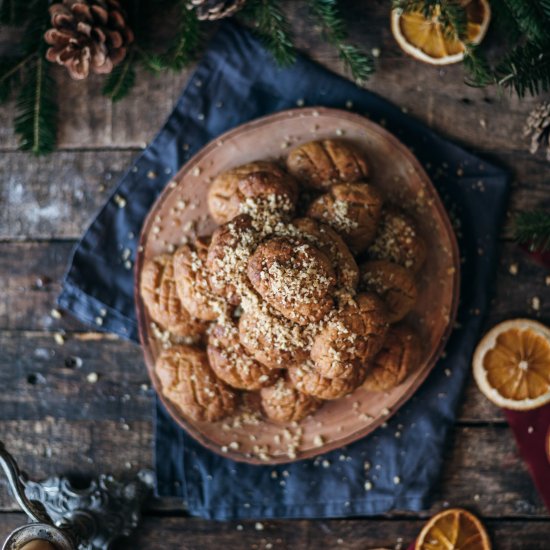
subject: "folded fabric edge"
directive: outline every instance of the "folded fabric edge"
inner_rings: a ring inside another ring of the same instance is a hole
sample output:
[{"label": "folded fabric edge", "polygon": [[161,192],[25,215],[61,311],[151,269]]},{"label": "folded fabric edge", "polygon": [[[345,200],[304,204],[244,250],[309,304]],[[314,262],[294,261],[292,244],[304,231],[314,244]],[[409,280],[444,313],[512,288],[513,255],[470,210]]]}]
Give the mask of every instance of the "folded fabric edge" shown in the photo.
[{"label": "folded fabric edge", "polygon": [[190,515],[204,519],[223,521],[245,519],[309,519],[317,517],[328,518],[343,518],[373,516],[385,513],[391,510],[404,510],[418,512],[427,509],[427,497],[407,497],[379,497],[365,501],[350,502],[349,504],[341,502],[337,503],[327,503],[300,505],[263,506],[259,505],[251,506],[246,508],[240,503],[233,505],[209,507],[194,507],[193,512],[188,511]]},{"label": "folded fabric edge", "polygon": [[[63,309],[75,314],[78,319],[92,327],[97,327],[96,330],[100,332],[111,332],[116,334],[126,340],[137,342],[139,339],[138,335],[137,324],[131,319],[122,315],[116,310],[108,306],[82,290],[67,279],[65,279],[61,293],[57,296],[57,304]],[[96,316],[91,312],[97,312]]]}]

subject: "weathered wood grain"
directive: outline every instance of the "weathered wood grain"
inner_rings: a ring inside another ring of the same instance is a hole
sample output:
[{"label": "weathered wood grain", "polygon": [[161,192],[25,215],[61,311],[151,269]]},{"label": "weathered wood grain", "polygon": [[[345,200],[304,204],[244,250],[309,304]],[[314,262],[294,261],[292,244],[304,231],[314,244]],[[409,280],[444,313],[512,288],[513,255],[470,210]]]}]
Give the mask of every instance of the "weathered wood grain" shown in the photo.
[{"label": "weathered wood grain", "polygon": [[[391,35],[389,24],[389,3],[385,1],[364,3],[347,0],[343,5],[352,40],[369,51],[375,48],[381,52],[376,61],[377,71],[367,84],[367,88],[387,98],[435,128],[480,150],[499,148],[505,150],[526,150],[526,145],[521,130],[526,116],[535,101],[529,98],[521,100],[492,88],[480,89],[465,86],[462,66],[437,68],[415,61],[402,52]],[[168,115],[181,91],[190,69],[179,74],[165,73],[156,76],[143,70],[138,71],[137,85],[128,97],[114,105],[100,94],[104,80],[95,76],[84,82],[72,82],[60,67],[55,72],[59,88],[63,90],[59,114],[59,148],[76,148],[136,147],[150,140]],[[336,51],[327,44],[308,15],[306,4],[286,0],[285,7],[291,16],[297,45],[308,55],[339,73],[346,74]],[[0,148],[13,150],[17,144],[12,128],[13,102],[0,109]]]},{"label": "weathered wood grain", "polygon": [[[51,311],[55,306],[55,300],[60,290],[60,283],[76,241],[40,241],[38,242],[0,242],[0,255],[4,261],[0,264],[0,285],[4,290],[0,299],[0,330],[62,330],[76,331],[89,330],[85,326],[77,322],[67,313],[59,319],[52,318]],[[497,270],[496,284],[490,288],[492,302],[487,321],[488,326],[506,318],[526,314],[544,319],[550,319],[550,292],[550,287],[546,284],[547,270],[534,261],[513,242],[500,242],[500,258]],[[540,311],[533,311],[531,301],[536,296],[541,300]],[[516,275],[510,274],[510,268],[519,270]]]},{"label": "weathered wood grain", "polygon": [[[50,475],[65,473],[88,475],[106,472],[122,475],[152,465],[152,417],[142,408],[136,412],[129,411],[136,404],[130,401],[119,405],[120,409],[108,421],[103,413],[91,403],[82,419],[70,420],[57,415],[57,410],[52,408],[52,415],[34,420],[22,418],[2,420],[2,439],[27,473],[38,479]],[[434,495],[433,505],[429,513],[448,505],[467,506],[486,516],[546,517],[547,513],[516,450],[511,434],[506,426],[457,427],[445,454],[441,483]],[[0,491],[0,510],[13,510],[13,503],[3,487]],[[372,465],[376,468],[376,457],[372,457]],[[160,509],[167,510],[161,501]]]},{"label": "weathered wood grain", "polygon": [[55,153],[47,157],[33,158],[31,163],[29,156],[23,153],[0,153],[0,180],[2,184],[0,191],[0,239],[26,239],[78,238],[89,223],[93,215],[105,202],[109,195],[109,191],[128,165],[137,152],[100,152],[87,151],[77,153],[65,152]]},{"label": "weathered wood grain", "polygon": [[[398,520],[375,519],[305,521],[277,521],[261,522],[262,529],[258,530],[256,522],[241,522],[217,523],[214,528],[211,522],[194,519],[185,521],[177,518],[155,518],[147,517],[132,537],[116,545],[121,549],[152,548],[191,550],[222,548],[229,550],[254,550],[273,549],[312,550],[320,548],[354,550],[363,550],[379,548],[406,549],[422,529],[423,521],[402,519]],[[490,534],[495,550],[546,550],[550,522],[529,523],[513,521],[485,521],[486,526]]]},{"label": "weathered wood grain", "polygon": [[[109,192],[115,185],[117,180],[128,167],[139,151],[81,151],[75,152],[61,151],[44,158],[34,159],[30,163],[27,154],[16,152],[0,154],[0,180],[3,184],[0,190],[0,200],[3,206],[0,210],[0,239],[77,239],[109,196]],[[550,198],[548,192],[548,162],[528,154],[504,153],[500,151],[490,156],[511,170],[515,177],[508,215],[527,209],[550,207]]]},{"label": "weathered wood grain", "polygon": [[[113,550],[161,549],[166,550],[198,550],[223,548],[227,550],[313,550],[319,548],[354,550],[364,550],[378,548],[406,549],[419,533],[424,524],[424,520],[406,519],[365,518],[349,520],[325,520],[313,522],[303,520],[283,521],[261,521],[261,530],[255,521],[212,522],[203,520],[178,517],[159,517],[146,515],[132,536],[115,542]],[[547,550],[550,521],[525,522],[521,521],[487,519],[484,523],[490,535],[495,550]],[[0,513],[0,537],[6,537],[9,532],[25,523],[25,516],[20,513]]]},{"label": "weathered wood grain", "polygon": [[[5,390],[0,405],[0,418],[7,420],[38,420],[48,416],[71,420],[94,418],[101,420],[123,418],[127,420],[148,419],[151,414],[151,392],[141,350],[138,346],[101,333],[68,333],[64,335],[64,344],[60,346],[54,339],[55,332],[47,333],[20,331],[14,332],[0,331],[0,343],[3,353],[0,359],[0,383]],[[470,424],[501,423],[504,419],[502,413],[479,393],[474,382],[470,379],[458,417],[458,422]],[[87,382],[87,376],[93,373],[99,374],[98,382],[91,384]]]}]

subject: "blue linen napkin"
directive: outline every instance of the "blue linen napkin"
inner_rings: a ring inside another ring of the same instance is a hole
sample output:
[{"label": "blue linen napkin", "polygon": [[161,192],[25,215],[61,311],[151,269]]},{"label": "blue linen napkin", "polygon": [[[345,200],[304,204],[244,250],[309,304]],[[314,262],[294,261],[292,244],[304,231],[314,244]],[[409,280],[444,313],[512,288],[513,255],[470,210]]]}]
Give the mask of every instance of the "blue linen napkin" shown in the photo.
[{"label": "blue linen napkin", "polygon": [[201,446],[172,421],[160,403],[156,404],[155,436],[157,491],[160,496],[181,496],[191,514],[213,519],[287,517],[336,517],[380,514],[395,509],[418,511],[429,506],[429,493],[438,480],[445,441],[452,428],[470,360],[489,298],[488,294],[496,260],[496,239],[507,196],[508,176],[504,171],[452,144],[383,99],[330,72],[301,55],[291,68],[280,69],[250,31],[226,21],[213,39],[164,127],[129,169],[76,248],[59,297],[59,305],[83,321],[132,340],[137,341],[131,262],[135,257],[138,236],[145,215],[171,176],[199,149],[222,132],[254,118],[302,104],[342,108],[347,107],[383,125],[410,146],[431,177],[456,222],[462,260],[462,286],[458,322],[446,348],[446,352],[418,392],[386,425],[358,442],[318,458],[275,467],[240,464],[217,455]]}]

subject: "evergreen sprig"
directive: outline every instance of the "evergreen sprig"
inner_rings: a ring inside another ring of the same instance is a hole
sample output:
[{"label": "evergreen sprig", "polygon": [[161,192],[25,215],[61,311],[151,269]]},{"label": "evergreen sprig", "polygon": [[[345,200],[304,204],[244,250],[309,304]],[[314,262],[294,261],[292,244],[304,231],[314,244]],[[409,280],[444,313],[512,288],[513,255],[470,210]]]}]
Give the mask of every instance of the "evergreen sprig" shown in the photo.
[{"label": "evergreen sprig", "polygon": [[497,66],[494,71],[496,83],[502,87],[512,88],[520,98],[528,93],[534,96],[544,92],[550,91],[550,40],[546,47],[542,47],[536,44],[528,43],[517,46],[509,53],[505,57]]},{"label": "evergreen sprig", "polygon": [[296,52],[294,47],[290,24],[283,11],[278,0],[249,0],[239,14],[241,18],[251,25],[262,40],[267,49],[271,52],[278,64],[282,66],[287,66],[293,63],[296,57]]},{"label": "evergreen sprig", "polygon": [[36,56],[32,61],[26,64],[25,69],[24,84],[20,91],[16,106],[17,112],[14,127],[20,139],[20,149],[29,151],[36,155],[44,155],[54,150],[56,142],[56,122],[57,106],[55,100],[54,83],[50,74],[50,66],[42,56]]},{"label": "evergreen sprig", "polygon": [[102,91],[103,94],[108,97],[114,102],[119,101],[129,93],[135,82],[136,77],[135,66],[135,50],[131,50],[123,62],[116,66],[108,76]]},{"label": "evergreen sprig", "polygon": [[354,45],[347,42],[348,36],[345,23],[340,14],[337,0],[310,0],[310,5],[313,12],[318,18],[322,26],[324,34],[330,43],[337,49],[339,57],[344,63],[351,73],[353,77],[357,82],[362,83],[366,81],[374,70],[374,66],[372,57],[363,52]]},{"label": "evergreen sprig", "polygon": [[513,229],[515,238],[519,243],[528,245],[531,250],[536,251],[543,251],[550,250],[550,211],[538,210],[533,210],[519,213],[514,220]]},{"label": "evergreen sprig", "polygon": [[175,70],[180,70],[187,66],[195,59],[201,40],[201,34],[199,22],[194,11],[188,10],[186,0],[180,0],[178,8],[180,20],[178,30],[174,36],[170,45],[165,53],[156,57],[161,66]]}]

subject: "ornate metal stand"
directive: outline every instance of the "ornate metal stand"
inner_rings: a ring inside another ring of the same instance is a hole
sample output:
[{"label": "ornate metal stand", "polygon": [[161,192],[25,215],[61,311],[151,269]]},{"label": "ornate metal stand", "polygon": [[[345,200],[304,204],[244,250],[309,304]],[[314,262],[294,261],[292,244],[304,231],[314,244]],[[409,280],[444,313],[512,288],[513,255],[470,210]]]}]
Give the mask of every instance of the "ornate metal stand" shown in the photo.
[{"label": "ornate metal stand", "polygon": [[9,535],[1,550],[18,550],[31,541],[39,539],[50,542],[57,550],[108,550],[114,540],[122,536],[128,536],[139,522],[141,505],[153,488],[153,475],[151,471],[145,470],[140,471],[137,479],[128,483],[119,482],[109,475],[102,475],[85,489],[75,489],[68,479],[63,477],[54,477],[41,482],[30,481],[19,469],[15,460],[0,441],[0,464],[6,475],[11,489],[19,505],[32,523],[18,528]]}]

